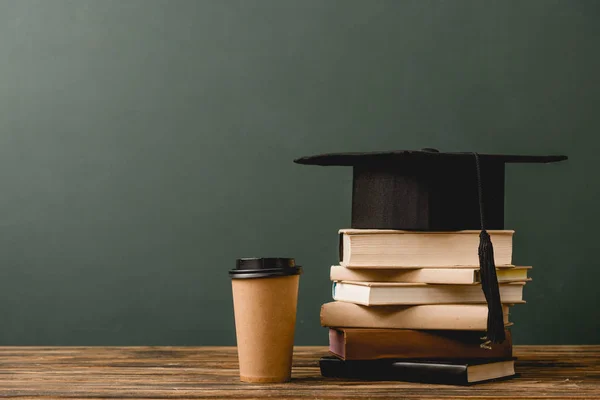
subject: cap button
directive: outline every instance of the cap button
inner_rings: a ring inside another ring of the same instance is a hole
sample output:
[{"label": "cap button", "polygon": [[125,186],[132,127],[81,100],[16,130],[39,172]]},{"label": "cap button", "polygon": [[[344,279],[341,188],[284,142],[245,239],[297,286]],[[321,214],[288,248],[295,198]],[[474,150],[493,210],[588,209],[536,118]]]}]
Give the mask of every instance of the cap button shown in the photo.
[{"label": "cap button", "polygon": [[440,153],[439,152],[439,150],[434,148],[422,148],[421,151],[426,152]]}]

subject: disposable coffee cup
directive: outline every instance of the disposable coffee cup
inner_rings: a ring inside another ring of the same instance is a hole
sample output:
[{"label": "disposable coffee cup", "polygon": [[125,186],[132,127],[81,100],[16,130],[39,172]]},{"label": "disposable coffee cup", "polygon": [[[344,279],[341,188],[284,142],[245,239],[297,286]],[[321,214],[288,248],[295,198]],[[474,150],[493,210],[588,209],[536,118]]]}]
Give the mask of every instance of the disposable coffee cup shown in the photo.
[{"label": "disposable coffee cup", "polygon": [[229,271],[232,283],[237,345],[241,382],[267,383],[285,382],[291,380],[291,371],[299,280],[303,268],[295,265],[294,259],[286,258],[248,258],[237,260],[236,268]]}]

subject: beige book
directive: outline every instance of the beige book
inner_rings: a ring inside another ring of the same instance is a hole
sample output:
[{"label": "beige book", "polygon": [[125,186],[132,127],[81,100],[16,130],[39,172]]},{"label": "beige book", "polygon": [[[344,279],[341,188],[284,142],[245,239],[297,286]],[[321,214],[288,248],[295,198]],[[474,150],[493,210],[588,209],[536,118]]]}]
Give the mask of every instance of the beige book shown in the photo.
[{"label": "beige book", "polygon": [[[387,306],[369,307],[346,302],[335,301],[324,304],[321,308],[320,319],[321,325],[328,327],[408,329],[441,330],[462,330],[485,331],[487,327],[488,305],[472,304],[425,305],[409,306]],[[509,326],[509,309],[508,305],[503,305],[503,314],[505,326]]]},{"label": "beige book", "polygon": [[[368,306],[389,305],[447,304],[486,303],[485,297],[480,285],[435,285],[416,283],[385,283],[363,282],[333,282],[333,300],[344,301]],[[525,284],[521,282],[519,283],[499,284],[500,297],[503,304],[523,303],[523,288]]]},{"label": "beige book", "polygon": [[[341,266],[332,266],[330,272],[330,278],[332,281],[367,282],[391,282],[414,283],[445,284],[476,284],[481,282],[480,277],[479,267],[463,268],[430,268],[408,269],[368,269],[348,268]],[[512,267],[497,268],[496,271],[498,282],[502,283],[530,281],[527,275],[528,271],[532,267]]]},{"label": "beige book", "polygon": [[[479,265],[478,251],[480,231],[432,232],[424,232],[389,230],[374,230],[344,229],[339,231],[340,235],[340,264],[349,268],[442,268]],[[495,266],[512,265],[512,239],[514,231],[505,230],[503,231],[489,231],[494,248]]]}]

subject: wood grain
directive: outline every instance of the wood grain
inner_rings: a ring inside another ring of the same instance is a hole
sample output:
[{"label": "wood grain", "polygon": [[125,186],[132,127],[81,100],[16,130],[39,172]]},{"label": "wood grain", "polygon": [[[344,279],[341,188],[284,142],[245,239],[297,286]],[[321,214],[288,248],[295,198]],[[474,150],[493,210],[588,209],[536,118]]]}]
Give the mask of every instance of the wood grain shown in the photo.
[{"label": "wood grain", "polygon": [[368,382],[325,379],[320,376],[317,364],[318,357],[326,354],[326,347],[296,347],[294,358],[293,381],[286,384],[247,384],[239,382],[236,349],[232,347],[0,347],[0,398],[155,398],[187,399],[216,398],[252,399],[271,397],[280,399],[321,398],[424,398],[429,399],[452,398],[511,398],[528,399],[551,398],[600,398],[600,346],[515,346],[519,377],[508,381],[461,387],[394,382]]}]

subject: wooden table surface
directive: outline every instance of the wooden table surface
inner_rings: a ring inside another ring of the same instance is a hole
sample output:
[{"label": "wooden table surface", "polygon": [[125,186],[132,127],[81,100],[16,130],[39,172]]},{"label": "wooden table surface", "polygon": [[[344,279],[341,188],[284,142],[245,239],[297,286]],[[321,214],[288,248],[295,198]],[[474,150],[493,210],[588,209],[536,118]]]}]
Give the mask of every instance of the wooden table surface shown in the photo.
[{"label": "wooden table surface", "polygon": [[246,399],[271,397],[280,399],[287,398],[466,398],[600,398],[600,346],[515,346],[515,353],[518,358],[517,369],[520,377],[507,381],[464,387],[393,382],[368,382],[325,379],[320,376],[317,364],[318,357],[326,354],[325,347],[296,347],[294,357],[293,380],[286,384],[246,384],[238,381],[237,357],[235,347],[0,347],[0,397],[39,398],[225,398]]}]

